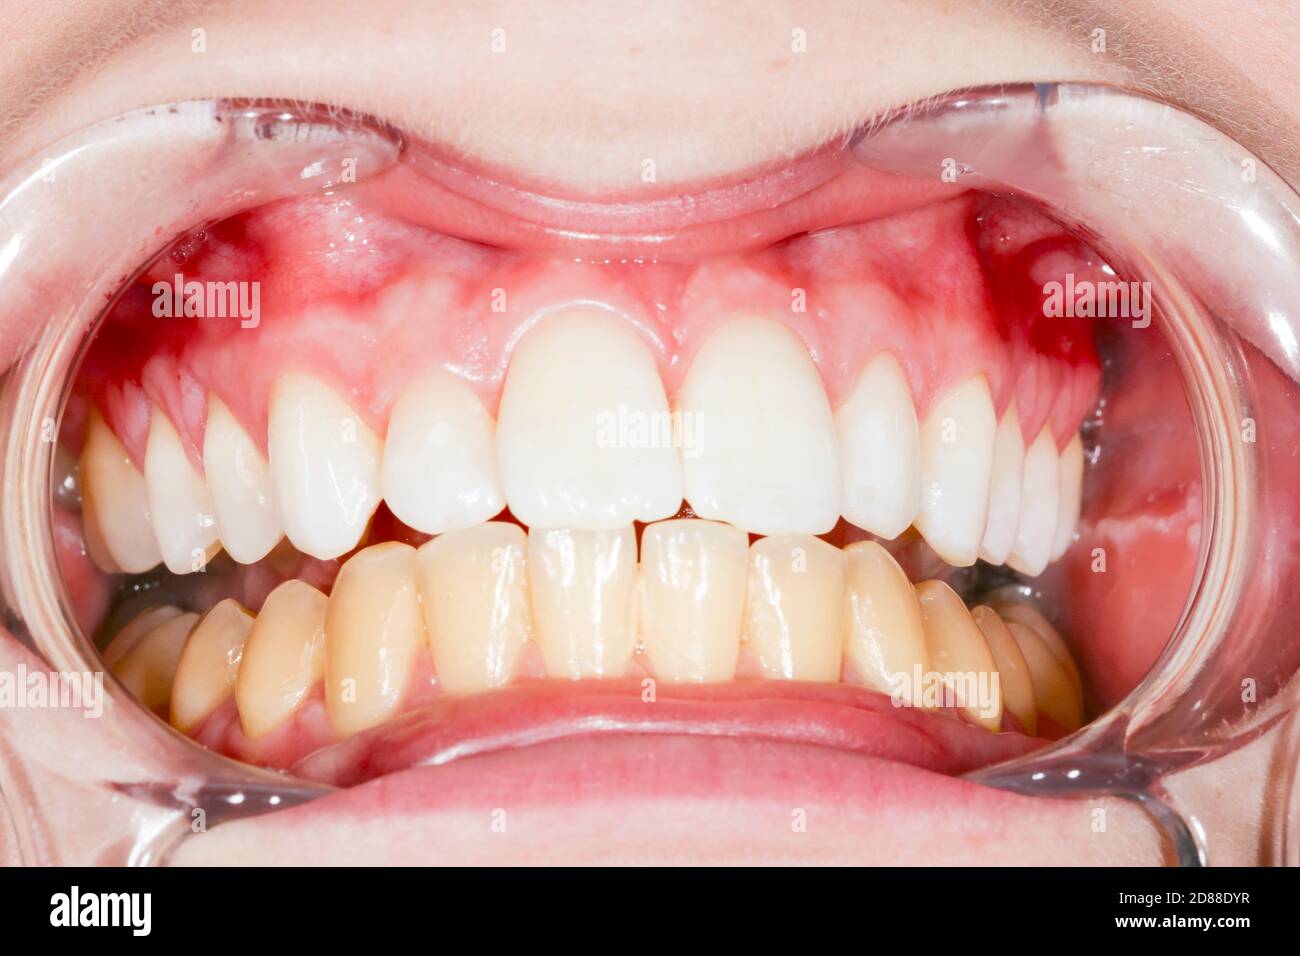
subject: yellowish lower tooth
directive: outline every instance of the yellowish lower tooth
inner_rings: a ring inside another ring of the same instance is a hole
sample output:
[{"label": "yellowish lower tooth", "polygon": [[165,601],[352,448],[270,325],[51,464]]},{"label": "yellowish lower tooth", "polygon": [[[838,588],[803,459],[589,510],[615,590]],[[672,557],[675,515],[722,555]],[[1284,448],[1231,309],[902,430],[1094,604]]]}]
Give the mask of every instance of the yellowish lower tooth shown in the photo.
[{"label": "yellowish lower tooth", "polygon": [[142,637],[163,623],[183,613],[180,608],[169,605],[150,608],[138,614],[114,636],[103,652],[104,663],[111,669],[131,651]]},{"label": "yellowish lower tooth", "polygon": [[1025,733],[1033,737],[1037,732],[1037,706],[1034,686],[1028,665],[1018,643],[1001,618],[991,608],[981,605],[972,609],[971,614],[988,643],[998,669],[1005,706],[1019,721]]},{"label": "yellowish lower tooth", "polygon": [[624,676],[631,670],[636,643],[635,583],[636,579],[636,541],[632,527],[614,531],[592,531],[569,529],[532,530],[528,536],[527,566],[535,636],[549,676],[571,678]]},{"label": "yellowish lower tooth", "polygon": [[526,534],[519,526],[503,522],[489,522],[469,529],[446,532],[423,545],[417,553],[417,570],[422,610],[439,683],[451,693],[472,693],[507,684],[516,674],[520,657],[528,636],[530,621],[525,570]]},{"label": "yellowish lower tooth", "polygon": [[959,708],[967,718],[992,731],[1001,730],[1003,699],[1000,677],[992,651],[961,598],[944,582],[933,580],[919,583],[916,590],[920,604],[931,664],[952,688]]},{"label": "yellowish lower tooth", "polygon": [[1067,732],[1075,730],[1082,725],[1083,713],[1081,696],[1070,677],[1067,669],[1050,649],[1047,643],[1036,630],[1016,620],[1006,620],[1007,626],[1022,651],[1034,686],[1038,710]]},{"label": "yellowish lower tooth", "polygon": [[345,737],[384,722],[398,712],[411,682],[418,651],[426,642],[416,583],[416,551],[411,546],[398,542],[387,542],[361,550],[343,565],[332,589],[326,619],[326,701],[331,723],[338,734]]},{"label": "yellowish lower tooth", "polygon": [[312,686],[324,677],[326,648],[325,625],[329,599],[315,588],[301,581],[291,579],[281,584],[268,595],[247,636],[235,686],[236,701],[243,733],[250,739],[260,738],[286,722],[307,698]]},{"label": "yellowish lower tooth", "polygon": [[184,613],[167,620],[140,638],[132,650],[126,653],[113,670],[120,681],[148,709],[157,711],[168,704],[174,677],[186,640],[200,617],[195,613]]},{"label": "yellowish lower tooth", "polygon": [[246,637],[253,623],[253,616],[234,599],[225,599],[210,609],[189,635],[179,660],[174,679],[171,697],[171,723],[186,734],[199,725],[229,697],[234,688]]},{"label": "yellowish lower tooth", "polygon": [[727,524],[695,519],[678,519],[648,525],[643,533],[638,602],[642,637],[654,676],[669,682],[711,682],[734,678],[739,651],[744,600],[748,539],[744,532]]},{"label": "yellowish lower tooth", "polygon": [[764,676],[777,679],[834,682],[841,677],[842,616],[845,584],[845,562],[843,552],[818,538],[805,535],[784,535],[758,539],[750,548],[744,632]]},{"label": "yellowish lower tooth", "polygon": [[1005,621],[1017,621],[1037,633],[1054,656],[1064,667],[1077,694],[1081,699],[1083,687],[1081,676],[1073,657],[1064,640],[1052,625],[1040,612],[1030,605],[1015,601],[996,602],[992,606]]},{"label": "yellowish lower tooth", "polygon": [[[888,694],[894,694],[896,681],[902,700],[917,707],[922,703],[913,678],[917,668],[924,674],[930,669],[920,608],[916,594],[904,571],[887,551],[876,542],[860,542],[845,548],[846,578],[844,622],[844,652],[858,679],[867,687]],[[907,679],[898,682],[899,674]]]}]

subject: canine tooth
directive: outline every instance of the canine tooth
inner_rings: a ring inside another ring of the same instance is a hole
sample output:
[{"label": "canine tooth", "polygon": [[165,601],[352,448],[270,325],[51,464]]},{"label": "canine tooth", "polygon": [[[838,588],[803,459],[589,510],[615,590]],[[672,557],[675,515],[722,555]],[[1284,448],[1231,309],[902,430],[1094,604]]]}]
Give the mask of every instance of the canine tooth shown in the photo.
[{"label": "canine tooth", "polygon": [[405,524],[420,531],[435,534],[480,524],[501,512],[505,505],[497,474],[495,423],[467,383],[440,369],[406,387],[392,409],[385,441],[382,470],[382,493],[389,508]]},{"label": "canine tooth", "polygon": [[844,603],[845,561],[842,551],[813,536],[785,535],[759,539],[750,548],[744,632],[765,677],[790,680],[839,681],[842,663],[842,615]]},{"label": "canine tooth", "polygon": [[290,579],[279,585],[267,596],[247,636],[235,686],[235,697],[241,725],[246,736],[251,739],[262,737],[287,721],[307,698],[313,686],[324,677],[326,656],[325,626],[329,599],[315,588],[300,580]]},{"label": "canine tooth", "polygon": [[253,623],[253,616],[234,599],[225,599],[210,609],[201,619],[189,635],[181,654],[174,678],[171,697],[171,723],[186,734],[209,716],[234,690],[246,637]]},{"label": "canine tooth", "polygon": [[897,684],[900,698],[909,704],[920,706],[922,702],[912,679],[917,667],[924,673],[930,669],[919,602],[907,575],[889,553],[878,542],[857,542],[845,549],[846,579],[844,621],[844,653],[859,679],[867,687],[891,695],[895,694],[897,675],[903,675],[908,679]]},{"label": "canine tooth", "polygon": [[1014,401],[1004,414],[996,430],[987,523],[979,553],[980,558],[992,564],[998,565],[1005,564],[1015,544],[1021,509],[1022,484],[1025,464],[1025,449],[1017,407]]},{"label": "canine tooth", "polygon": [[343,737],[382,723],[396,713],[408,691],[418,651],[426,639],[420,611],[416,577],[416,551],[411,546],[398,542],[387,542],[360,550],[343,565],[333,586],[326,615],[326,702],[332,726]]},{"label": "canine tooth", "polygon": [[169,605],[147,608],[137,615],[118,632],[106,647],[102,655],[104,663],[111,669],[131,651],[143,636],[162,624],[183,613],[180,608]]},{"label": "canine tooth", "polygon": [[325,561],[348,552],[358,543],[379,501],[381,446],[379,438],[338,394],[314,377],[291,372],[278,379],[273,388],[270,406],[268,443],[274,498],[286,535],[298,550]]},{"label": "canine tooth", "polygon": [[996,732],[1001,728],[1003,695],[999,673],[990,646],[960,597],[944,581],[932,580],[916,585],[931,664],[952,688],[958,707],[970,720]]},{"label": "canine tooth", "polygon": [[616,677],[625,675],[631,668],[636,642],[635,584],[636,576],[636,541],[632,527],[615,530],[546,529],[529,532],[527,564],[534,631],[548,674],[556,678]]},{"label": "canine tooth", "polygon": [[607,313],[575,310],[546,317],[520,340],[511,361],[500,403],[498,440],[501,474],[512,513],[527,526],[616,531],[635,520],[650,521],[675,515],[682,501],[681,469],[665,394],[653,354],[629,324]]},{"label": "canine tooth", "polygon": [[865,368],[851,396],[835,413],[843,489],[843,515],[851,524],[885,538],[895,538],[915,520],[920,504],[918,424],[910,388],[895,357],[883,352]]},{"label": "canine tooth", "polygon": [[[83,496],[83,519],[87,532],[88,546],[93,540],[97,546],[90,549],[92,557],[103,570],[110,572],[140,573],[151,569],[161,561],[161,553],[153,531],[145,478],[129,459],[125,449],[97,411],[92,411],[80,460],[80,472]],[[103,550],[99,555],[94,554],[102,542]]]},{"label": "canine tooth", "polygon": [[699,443],[683,455],[686,497],[695,513],[759,534],[825,533],[835,525],[840,515],[840,482],[834,421],[818,371],[801,340],[785,326],[769,319],[735,319],[714,330],[698,351],[677,396],[677,411],[694,426]]},{"label": "canine tooth", "polygon": [[1015,545],[1007,562],[1012,568],[1030,576],[1036,576],[1045,569],[1050,560],[1058,515],[1059,469],[1056,444],[1049,425],[1044,426],[1026,453],[1019,523]]},{"label": "canine tooth", "polygon": [[975,562],[986,525],[993,464],[994,441],[997,423],[988,386],[983,376],[974,376],[957,387],[933,407],[920,432],[922,498],[916,525],[932,549],[948,563],[957,566],[969,566]]},{"label": "canine tooth", "polygon": [[643,530],[638,602],[641,634],[653,675],[671,683],[720,681],[734,678],[740,645],[749,537],[741,530],[725,524],[697,519],[680,519],[651,524]]},{"label": "canine tooth", "polygon": [[1040,633],[1017,620],[1006,620],[1007,626],[1020,648],[1026,662],[1034,688],[1038,711],[1051,719],[1058,727],[1067,732],[1077,729],[1083,722],[1082,700],[1068,670],[1052,651]]},{"label": "canine tooth", "polygon": [[1084,456],[1081,436],[1077,432],[1061,453],[1059,462],[1060,488],[1058,503],[1059,507],[1052,553],[1052,560],[1060,558],[1071,544],[1079,518],[1082,492]]},{"label": "canine tooth", "polygon": [[186,640],[199,618],[196,613],[183,613],[164,622],[140,638],[132,650],[126,653],[113,669],[120,682],[147,708],[155,711],[165,706],[170,698],[173,680]]},{"label": "canine tooth", "polygon": [[209,559],[219,548],[212,503],[205,480],[191,464],[176,429],[161,410],[156,407],[152,411],[146,449],[144,471],[153,527],[164,562],[172,574],[187,574],[204,568]]},{"label": "canine tooth", "polygon": [[972,617],[987,641],[997,666],[1005,706],[1019,721],[1025,733],[1033,737],[1037,732],[1037,705],[1031,673],[1020,646],[1004,622],[991,607],[980,605],[971,610]]},{"label": "canine tooth", "polygon": [[1064,640],[1050,622],[1036,609],[1028,604],[1018,601],[1000,601],[993,604],[994,608],[1006,622],[1016,621],[1028,627],[1040,636],[1050,651],[1065,668],[1078,695],[1082,698],[1082,680],[1076,664],[1070,651]]},{"label": "canine tooth", "polygon": [[209,492],[222,545],[232,558],[242,564],[252,564],[266,556],[283,537],[283,530],[273,499],[270,466],[252,439],[221,400],[214,393],[209,399],[204,438],[203,457]]},{"label": "canine tooth", "polygon": [[526,534],[517,524],[490,522],[466,529],[450,531],[424,544],[417,553],[417,572],[421,605],[439,683],[450,693],[470,693],[504,685],[514,677],[529,632],[530,618],[525,571]]}]

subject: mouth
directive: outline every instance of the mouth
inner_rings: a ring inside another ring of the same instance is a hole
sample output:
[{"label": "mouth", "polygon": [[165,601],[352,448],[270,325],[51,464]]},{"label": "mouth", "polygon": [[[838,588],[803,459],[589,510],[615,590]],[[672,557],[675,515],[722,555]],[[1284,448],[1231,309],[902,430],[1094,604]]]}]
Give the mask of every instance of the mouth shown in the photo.
[{"label": "mouth", "polygon": [[181,235],[141,268],[108,308],[69,388],[54,479],[57,549],[71,606],[125,690],[201,747],[340,791],[280,817],[364,816],[380,806],[453,813],[491,793],[609,801],[628,789],[681,801],[799,777],[840,803],[868,776],[898,807],[923,799],[928,813],[975,802],[996,817],[1012,800],[959,778],[1071,735],[1133,688],[1159,652],[1186,595],[1190,558],[1165,577],[1142,572],[1144,641],[1135,644],[1133,612],[1097,571],[1097,543],[1125,542],[1125,561],[1194,542],[1199,499],[1194,485],[1154,499],[1133,488],[1142,466],[1123,457],[1146,432],[1162,374],[1131,375],[1134,356],[1153,353],[1132,303],[1080,306],[1074,290],[1135,290],[1090,242],[1027,201],[868,172],[834,151],[687,197],[559,199],[423,150],[377,179],[269,204]]}]

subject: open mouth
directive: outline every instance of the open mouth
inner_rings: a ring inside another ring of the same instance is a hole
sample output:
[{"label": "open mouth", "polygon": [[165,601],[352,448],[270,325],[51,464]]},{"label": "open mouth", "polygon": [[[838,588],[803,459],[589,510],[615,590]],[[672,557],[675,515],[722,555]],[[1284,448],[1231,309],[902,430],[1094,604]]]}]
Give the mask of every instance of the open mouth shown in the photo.
[{"label": "open mouth", "polygon": [[[261,206],[179,236],[135,275],[107,309],[68,389],[54,479],[57,550],[71,607],[118,680],[147,708],[210,751],[303,780],[355,790],[320,802],[345,807],[534,786],[543,776],[604,797],[630,786],[678,796],[800,776],[831,790],[860,786],[865,767],[901,800],[972,801],[964,774],[1029,753],[1078,730],[1134,688],[1163,646],[1186,596],[1200,513],[1187,409],[1167,405],[1175,368],[1152,334],[1140,284],[1116,273],[1093,243],[1024,200],[872,173],[833,150],[685,201],[550,200],[427,153],[371,181]],[[1171,560],[1114,589],[1107,557],[1138,567],[1157,554]],[[1126,453],[1142,442],[1167,454],[1141,462]]]}]

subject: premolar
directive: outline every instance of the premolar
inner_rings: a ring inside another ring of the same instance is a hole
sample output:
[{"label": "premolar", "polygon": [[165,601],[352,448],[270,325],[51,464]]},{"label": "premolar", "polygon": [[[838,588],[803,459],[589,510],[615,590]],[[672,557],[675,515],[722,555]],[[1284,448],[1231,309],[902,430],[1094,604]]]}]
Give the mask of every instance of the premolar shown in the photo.
[{"label": "premolar", "polygon": [[945,582],[930,580],[916,585],[931,663],[952,689],[958,708],[971,720],[993,731],[1001,730],[1003,699],[1000,678],[994,657],[988,643],[960,597]]},{"label": "premolar", "polygon": [[226,599],[213,606],[202,618],[187,639],[176,670],[171,693],[171,723],[183,732],[190,732],[230,696],[235,686],[245,641],[253,623],[253,616],[234,599]]},{"label": "premolar", "polygon": [[1058,517],[1059,467],[1055,440],[1048,425],[1044,426],[1026,453],[1020,515],[1015,544],[1007,561],[1012,568],[1030,576],[1036,576],[1042,572],[1050,561]]},{"label": "premolar", "polygon": [[96,410],[91,412],[79,467],[83,499],[83,516],[88,554],[101,569],[110,572],[142,573],[157,565],[162,557],[152,524],[148,491],[143,474],[135,467],[123,446]]},{"label": "premolar", "polygon": [[249,739],[259,739],[284,724],[305,702],[313,686],[325,676],[326,648],[325,626],[329,599],[318,590],[301,581],[291,579],[276,587],[266,598],[246,639],[235,690],[236,702],[242,728]]}]

